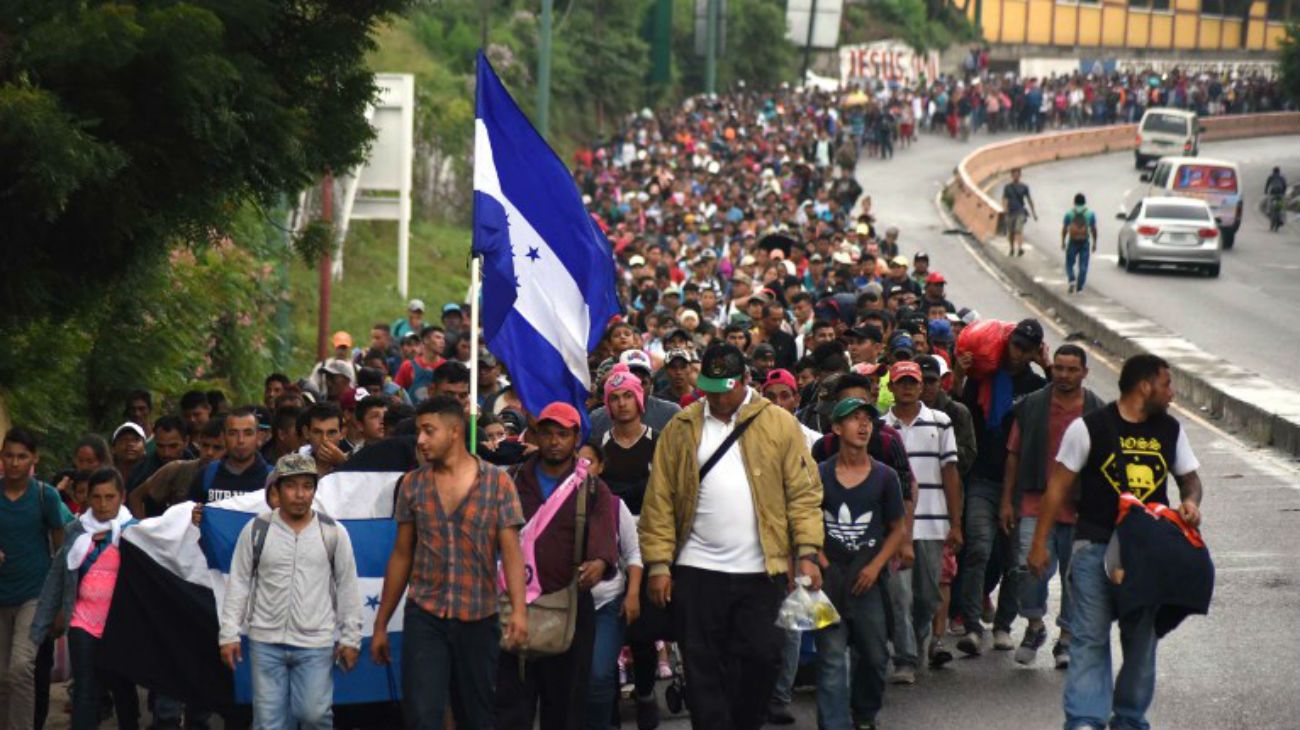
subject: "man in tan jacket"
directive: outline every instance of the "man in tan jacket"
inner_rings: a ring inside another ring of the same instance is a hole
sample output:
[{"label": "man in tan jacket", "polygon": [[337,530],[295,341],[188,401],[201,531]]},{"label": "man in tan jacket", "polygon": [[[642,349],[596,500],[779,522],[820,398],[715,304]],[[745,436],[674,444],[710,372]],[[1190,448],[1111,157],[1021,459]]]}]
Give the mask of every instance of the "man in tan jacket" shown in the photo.
[{"label": "man in tan jacket", "polygon": [[650,598],[659,606],[671,604],[676,637],[681,645],[687,676],[687,701],[694,729],[757,730],[766,718],[767,703],[778,675],[783,636],[774,621],[785,596],[791,567],[820,588],[821,576],[816,556],[823,543],[822,490],[817,471],[795,417],[751,390],[744,355],[734,345],[715,343],[705,352],[697,385],[707,396],[675,416],[659,436],[639,526],[642,555],[650,575]]}]

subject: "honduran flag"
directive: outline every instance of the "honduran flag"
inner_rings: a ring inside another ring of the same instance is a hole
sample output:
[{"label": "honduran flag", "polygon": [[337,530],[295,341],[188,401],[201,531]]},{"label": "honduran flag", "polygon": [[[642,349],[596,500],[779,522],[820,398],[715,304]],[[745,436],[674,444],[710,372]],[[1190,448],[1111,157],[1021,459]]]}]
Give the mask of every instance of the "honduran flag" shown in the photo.
[{"label": "honduran flag", "polygon": [[613,256],[609,243],[585,210],[579,190],[567,168],[523,114],[480,50],[478,55],[474,158],[473,255],[482,257],[482,328],[487,347],[506,367],[525,408],[534,415],[555,400],[573,405],[586,421],[585,402],[592,387],[587,357],[599,342],[611,318],[618,313]]},{"label": "honduran flag", "polygon": [[[175,505],[160,517],[142,521],[122,534],[121,567],[101,645],[103,662],[135,683],[198,707],[217,709],[251,702],[251,684],[246,635],[243,659],[234,675],[220,662],[218,648],[218,617],[235,544],[245,524],[259,513],[269,511],[263,490],[205,505],[200,528],[191,525],[192,501]],[[358,664],[348,673],[335,668],[335,705],[396,701],[400,696],[399,664],[402,644],[402,606],[395,612],[389,626],[393,663],[387,667],[376,666],[370,659],[369,644],[387,562],[396,538],[396,522],[392,519],[396,485],[403,474],[416,466],[413,439],[399,436],[366,448],[338,471],[321,479],[314,508],[334,518],[348,531],[356,559],[363,609],[363,641]]]}]

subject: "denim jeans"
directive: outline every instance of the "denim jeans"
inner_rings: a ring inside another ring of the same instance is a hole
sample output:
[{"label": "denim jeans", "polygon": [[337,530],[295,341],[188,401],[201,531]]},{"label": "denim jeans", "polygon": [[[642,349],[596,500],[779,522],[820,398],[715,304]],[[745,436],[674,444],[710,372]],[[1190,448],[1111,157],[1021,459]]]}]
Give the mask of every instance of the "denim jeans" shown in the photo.
[{"label": "denim jeans", "polygon": [[624,628],[623,618],[620,614],[622,602],[619,598],[610,602],[595,612],[595,630],[591,671],[588,687],[586,726],[589,730],[608,730],[613,706],[618,696],[619,688],[618,658],[623,644]]},{"label": "denim jeans", "polygon": [[1065,729],[1092,728],[1102,730],[1108,726],[1114,730],[1149,730],[1145,715],[1152,701],[1155,688],[1157,639],[1154,629],[1154,609],[1137,612],[1119,620],[1123,663],[1117,677],[1112,680],[1110,628],[1116,617],[1114,587],[1104,570],[1105,544],[1077,540],[1074,544],[1068,577],[1073,604],[1071,658],[1064,689]]},{"label": "denim jeans", "polygon": [[1072,612],[1068,582],[1064,577],[1068,575],[1074,530],[1073,525],[1057,523],[1049,534],[1046,547],[1049,555],[1048,572],[1041,580],[1028,571],[1026,561],[1038,520],[1036,517],[1022,517],[1018,529],[1020,563],[1017,578],[1020,615],[1030,620],[1041,620],[1046,614],[1050,580],[1055,573],[1059,561],[1062,587],[1061,607],[1056,622],[1059,629],[1069,632]]},{"label": "denim jeans", "polygon": [[772,701],[781,704],[790,704],[793,700],[793,688],[798,670],[802,646],[802,632],[795,630],[784,630],[785,640],[783,650],[781,667],[773,693]]},{"label": "denim jeans", "polygon": [[252,683],[254,724],[258,730],[330,730],[333,726],[333,647],[305,648],[249,640],[249,648]]},{"label": "denim jeans", "polygon": [[499,618],[495,615],[471,622],[440,618],[407,601],[404,615],[403,645],[401,655],[402,708],[405,727],[412,730],[441,730],[449,696],[456,727],[465,730],[486,730],[493,727],[500,634]]},{"label": "denim jeans", "polygon": [[[1067,245],[1066,254],[1066,271],[1068,280],[1076,285],[1076,290],[1082,291],[1085,285],[1089,264],[1090,250],[1088,241],[1076,241],[1070,240]],[[1076,261],[1078,267],[1077,280],[1075,271]]]},{"label": "denim jeans", "polygon": [[[878,583],[860,596],[847,596],[840,623],[815,632],[818,662],[817,704],[819,730],[852,730],[855,722],[874,721],[882,705],[889,656],[886,644],[888,633],[885,590]],[[850,677],[848,651],[850,646],[855,650]]]},{"label": "denim jeans", "polygon": [[886,582],[891,620],[890,639],[892,643],[894,664],[896,668],[908,667],[916,670],[919,663],[916,636],[912,622],[913,593],[912,588],[914,570],[910,568],[891,571]]},{"label": "denim jeans", "polygon": [[[965,542],[960,569],[959,604],[965,627],[971,631],[982,632],[983,601],[989,590],[986,577],[995,545],[1001,545],[1006,553],[1014,551],[1015,541],[1005,540],[998,542],[998,503],[985,492],[967,493],[965,517]],[[1008,630],[1016,615],[1015,598],[1015,567],[1020,563],[1011,555],[1003,554],[996,567],[1002,572],[1003,587],[999,594],[998,612],[994,628]]]},{"label": "denim jeans", "polygon": [[139,711],[138,698],[135,686],[117,674],[97,669],[96,657],[99,640],[81,628],[71,628],[68,633],[68,647],[73,677],[73,688],[72,697],[73,707],[71,727],[75,730],[93,730],[99,726],[99,711],[102,690],[108,690],[112,695],[116,717],[116,726],[121,730],[134,730],[138,727]]}]

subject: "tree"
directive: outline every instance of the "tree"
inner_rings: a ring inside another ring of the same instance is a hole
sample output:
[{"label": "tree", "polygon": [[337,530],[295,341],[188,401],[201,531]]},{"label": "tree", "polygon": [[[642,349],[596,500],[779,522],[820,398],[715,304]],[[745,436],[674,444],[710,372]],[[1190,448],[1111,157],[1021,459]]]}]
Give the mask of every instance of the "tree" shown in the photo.
[{"label": "tree", "polygon": [[177,242],[200,246],[216,239],[243,203],[271,204],[279,194],[301,190],[324,171],[348,169],[362,160],[371,132],[362,112],[376,90],[362,62],[375,24],[404,5],[404,0],[271,0],[86,3],[73,0],[12,0],[0,4],[0,220],[5,221],[0,243],[7,275],[0,279],[0,321],[10,326],[48,315],[69,316],[94,304],[108,286],[140,266],[157,261]]},{"label": "tree", "polygon": [[1281,71],[1282,93],[1295,103],[1300,104],[1300,23],[1292,22],[1287,27],[1281,46],[1279,64]]}]

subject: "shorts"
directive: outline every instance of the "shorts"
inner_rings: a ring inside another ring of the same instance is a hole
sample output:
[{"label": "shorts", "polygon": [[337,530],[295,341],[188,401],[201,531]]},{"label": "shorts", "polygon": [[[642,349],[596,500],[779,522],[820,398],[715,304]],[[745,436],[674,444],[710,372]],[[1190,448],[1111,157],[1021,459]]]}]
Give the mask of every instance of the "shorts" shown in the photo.
[{"label": "shorts", "polygon": [[1006,214],[1006,226],[1008,234],[1014,233],[1019,234],[1023,233],[1024,227],[1028,217],[1025,211]]},{"label": "shorts", "polygon": [[945,544],[941,562],[940,585],[950,585],[957,574],[958,567],[956,557],[949,546]]}]

